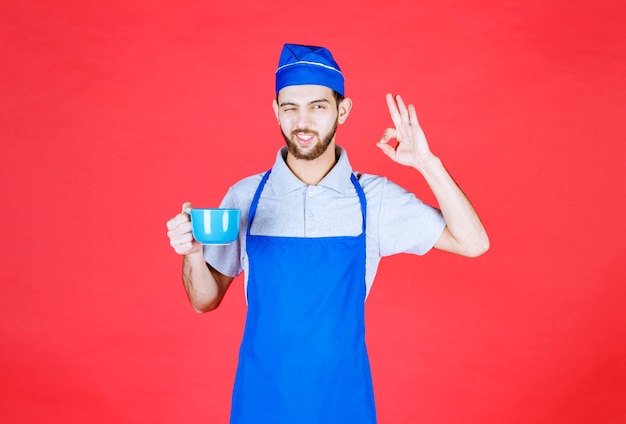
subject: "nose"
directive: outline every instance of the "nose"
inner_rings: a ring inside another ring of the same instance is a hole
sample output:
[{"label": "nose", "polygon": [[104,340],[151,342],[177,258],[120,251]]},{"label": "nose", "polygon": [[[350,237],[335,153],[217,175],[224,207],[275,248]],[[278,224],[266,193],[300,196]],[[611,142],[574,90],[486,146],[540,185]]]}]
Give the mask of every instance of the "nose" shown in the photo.
[{"label": "nose", "polygon": [[299,128],[308,128],[311,126],[311,122],[310,115],[307,111],[300,111],[298,114],[296,122],[296,126]]}]

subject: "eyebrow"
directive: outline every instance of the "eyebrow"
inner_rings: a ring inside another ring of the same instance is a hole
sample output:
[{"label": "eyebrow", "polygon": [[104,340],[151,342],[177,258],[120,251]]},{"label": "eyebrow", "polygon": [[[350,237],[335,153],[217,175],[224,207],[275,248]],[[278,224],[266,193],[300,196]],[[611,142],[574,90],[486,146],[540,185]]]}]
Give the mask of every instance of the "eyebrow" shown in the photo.
[{"label": "eyebrow", "polygon": [[[308,105],[311,105],[317,103],[330,103],[330,101],[328,99],[322,98],[320,99],[319,99],[308,102]],[[280,104],[280,107],[289,106],[297,106],[299,105],[293,102],[285,101]]]}]

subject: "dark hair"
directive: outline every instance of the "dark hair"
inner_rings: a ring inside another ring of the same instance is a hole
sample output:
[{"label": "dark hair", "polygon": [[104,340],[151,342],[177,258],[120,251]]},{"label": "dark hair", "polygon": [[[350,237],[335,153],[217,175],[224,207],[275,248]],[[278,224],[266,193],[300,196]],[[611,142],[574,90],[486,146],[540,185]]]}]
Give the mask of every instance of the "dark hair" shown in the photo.
[{"label": "dark hair", "polygon": [[341,102],[345,99],[345,96],[334,90],[333,91],[333,96],[336,102],[337,108]]}]

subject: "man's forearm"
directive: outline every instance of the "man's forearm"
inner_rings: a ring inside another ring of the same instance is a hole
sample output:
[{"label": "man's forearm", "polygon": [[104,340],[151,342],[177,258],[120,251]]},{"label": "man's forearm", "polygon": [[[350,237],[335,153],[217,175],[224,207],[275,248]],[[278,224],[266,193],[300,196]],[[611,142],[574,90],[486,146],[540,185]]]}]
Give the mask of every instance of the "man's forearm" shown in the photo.
[{"label": "man's forearm", "polygon": [[416,168],[423,176],[436,198],[450,233],[456,245],[452,248],[458,253],[468,256],[478,256],[486,251],[489,247],[489,239],[479,217],[469,200],[444,167],[440,159],[435,156],[431,156]]},{"label": "man's forearm", "polygon": [[202,252],[200,251],[183,256],[183,262],[182,277],[184,286],[192,306],[199,313],[206,312],[216,308],[219,304],[223,295],[221,288],[204,259]]}]

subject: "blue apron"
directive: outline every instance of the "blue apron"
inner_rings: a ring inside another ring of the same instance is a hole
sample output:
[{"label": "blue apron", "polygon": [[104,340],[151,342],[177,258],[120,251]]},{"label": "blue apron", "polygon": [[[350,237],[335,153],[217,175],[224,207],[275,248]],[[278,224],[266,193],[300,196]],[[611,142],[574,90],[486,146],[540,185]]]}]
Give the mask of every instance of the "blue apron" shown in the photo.
[{"label": "blue apron", "polygon": [[365,241],[366,199],[361,187],[353,174],[351,180],[359,196],[363,221],[362,233],[358,236],[310,238],[250,235],[250,230],[261,193],[271,171],[267,171],[257,189],[250,208],[246,238],[249,266],[247,294],[248,310],[233,393],[231,424],[342,424],[351,423],[368,424],[377,422],[370,367],[365,344],[364,313],[365,289]]}]

